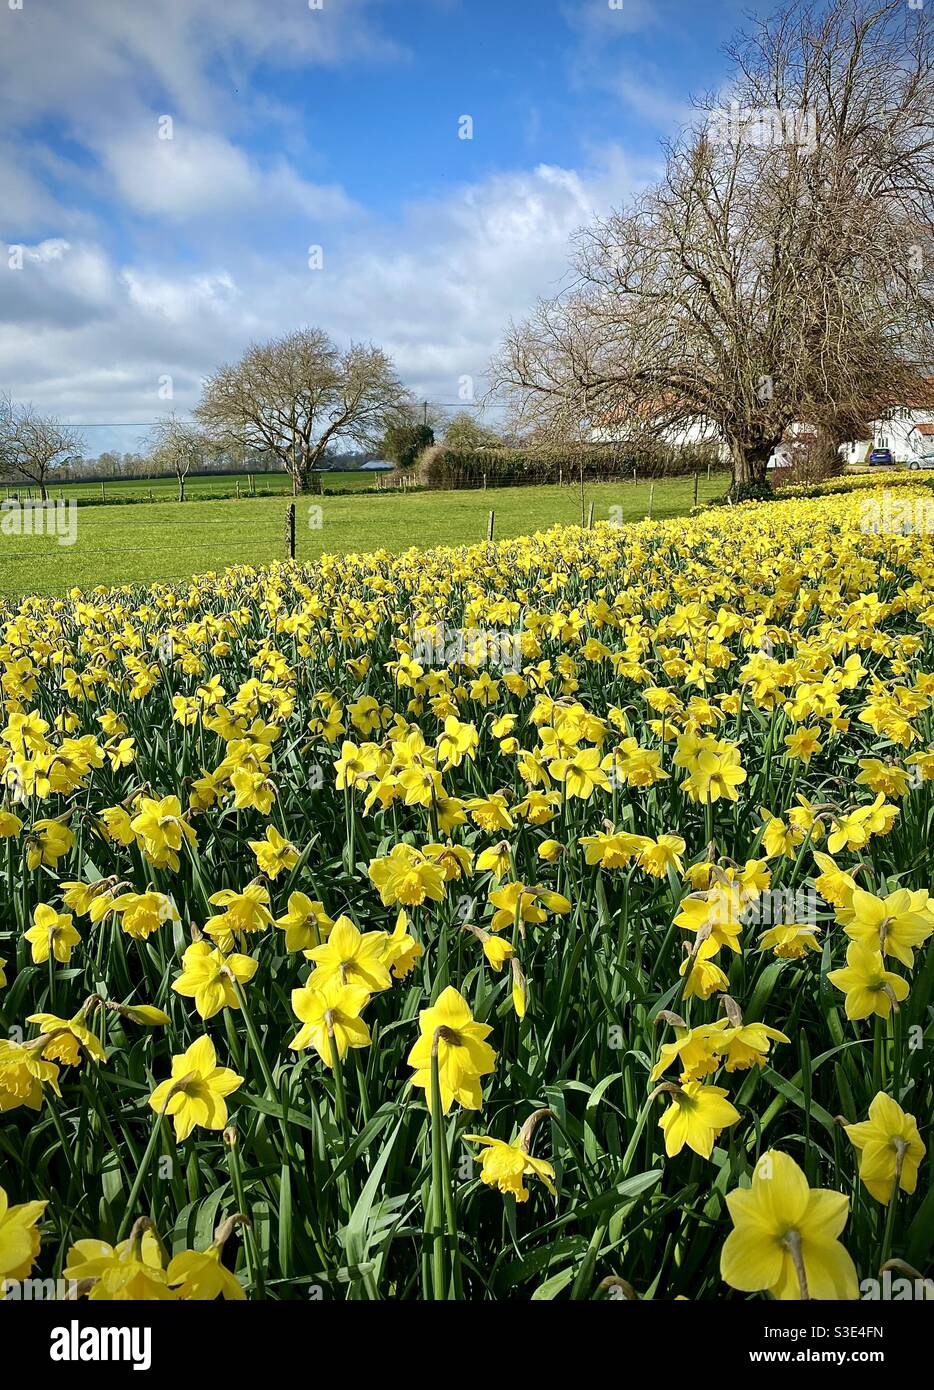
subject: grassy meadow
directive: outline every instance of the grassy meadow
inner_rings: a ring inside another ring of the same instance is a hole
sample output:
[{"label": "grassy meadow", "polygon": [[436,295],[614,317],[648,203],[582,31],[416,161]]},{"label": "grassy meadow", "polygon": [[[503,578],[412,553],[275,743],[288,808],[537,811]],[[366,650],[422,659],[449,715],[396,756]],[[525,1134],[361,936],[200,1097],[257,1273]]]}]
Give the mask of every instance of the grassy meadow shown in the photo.
[{"label": "grassy meadow", "polygon": [[[156,502],[144,505],[81,506],[77,512],[77,540],[75,546],[60,545],[57,537],[0,535],[0,592],[10,596],[31,593],[51,595],[101,586],[172,581],[237,565],[262,565],[285,557],[285,509],[289,496]],[[308,562],[323,554],[361,553],[382,549],[395,553],[414,547],[472,544],[486,537],[489,510],[494,508],[496,538],[524,535],[557,524],[581,523],[580,491],[575,487],[541,486],[468,491],[370,494],[297,499],[296,558]],[[651,496],[656,518],[688,513],[693,502],[692,478],[657,482],[586,485],[585,508],[593,501],[595,520],[630,520],[645,517]],[[717,474],[699,479],[700,501],[723,494],[728,479]]]}]

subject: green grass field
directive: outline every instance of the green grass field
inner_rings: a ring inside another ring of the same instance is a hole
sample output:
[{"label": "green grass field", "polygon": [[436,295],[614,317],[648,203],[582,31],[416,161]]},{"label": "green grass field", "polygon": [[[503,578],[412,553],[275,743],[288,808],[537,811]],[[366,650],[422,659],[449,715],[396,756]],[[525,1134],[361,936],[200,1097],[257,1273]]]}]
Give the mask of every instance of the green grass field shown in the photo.
[{"label": "green grass field", "polygon": [[[75,497],[82,501],[111,503],[177,501],[178,483],[174,477],[52,483],[48,494],[54,499]],[[190,477],[185,484],[186,500],[237,499],[238,485],[242,497],[250,491],[249,474],[236,475],[205,475]],[[379,474],[361,469],[321,473],[324,493],[374,489]],[[257,473],[252,475],[256,496],[292,494],[291,479],[283,472]],[[13,495],[38,497],[38,488],[5,484],[0,491],[0,500]]]},{"label": "green grass field", "polygon": [[[82,506],[77,513],[77,543],[62,546],[54,536],[0,535],[0,594],[60,594],[75,588],[175,580],[240,564],[260,565],[285,556],[284,527],[287,501],[284,497],[132,505]],[[559,523],[580,524],[582,499],[576,487],[544,486],[477,491],[432,492],[297,499],[296,556],[309,561],[324,553],[343,553],[467,544],[485,540],[489,509],[494,508],[496,538],[532,533]],[[627,482],[586,486],[585,507],[593,501],[595,521],[640,519],[647,514],[651,484]],[[659,481],[654,487],[653,516],[662,517],[686,513],[694,501],[692,478]],[[724,494],[729,481],[723,474],[700,479],[700,501]]]}]

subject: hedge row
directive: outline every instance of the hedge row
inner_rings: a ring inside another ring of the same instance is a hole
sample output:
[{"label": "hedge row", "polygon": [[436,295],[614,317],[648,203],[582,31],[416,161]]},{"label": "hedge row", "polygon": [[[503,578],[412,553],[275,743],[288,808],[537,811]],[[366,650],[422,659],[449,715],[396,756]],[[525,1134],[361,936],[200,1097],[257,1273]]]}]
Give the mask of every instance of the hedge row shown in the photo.
[{"label": "hedge row", "polygon": [[717,453],[709,448],[668,448],[663,446],[596,444],[557,450],[502,448],[456,450],[439,445],[425,451],[419,461],[419,481],[429,488],[473,488],[578,482],[583,474],[584,482],[613,481],[628,477],[653,478],[684,476],[718,467]]}]

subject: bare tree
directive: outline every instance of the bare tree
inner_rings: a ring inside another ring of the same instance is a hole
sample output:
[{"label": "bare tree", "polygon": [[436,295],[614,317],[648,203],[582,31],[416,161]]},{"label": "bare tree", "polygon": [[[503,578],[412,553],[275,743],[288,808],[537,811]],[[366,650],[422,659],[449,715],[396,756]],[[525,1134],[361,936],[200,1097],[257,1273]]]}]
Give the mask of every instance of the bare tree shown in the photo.
[{"label": "bare tree", "polygon": [[272,452],[291,476],[295,493],[307,491],[328,449],[343,441],[365,448],[375,445],[390,425],[406,420],[412,409],[412,399],[400,381],[387,354],[372,345],[356,344],[341,352],[321,329],[306,328],[265,344],[253,344],[239,362],[223,367],[206,382],[196,415],[210,436],[222,447]]},{"label": "bare tree", "polygon": [[934,51],[929,17],[894,0],[793,0],[777,14],[761,20],[729,50],[735,66],[728,105],[715,96],[699,102],[700,119],[668,149],[664,177],[631,207],[595,223],[577,236],[573,284],[562,298],[541,303],[528,323],[511,327],[491,373],[519,417],[571,429],[573,418],[623,422],[631,434],[675,435],[689,427],[713,429],[728,446],[737,485],[763,477],[770,454],[794,420],[823,424],[846,413],[860,415],[866,402],[897,401],[913,393],[934,355],[934,215]]},{"label": "bare tree", "polygon": [[181,420],[174,414],[170,414],[156,425],[150,437],[152,462],[160,469],[171,469],[177,478],[179,490],[178,499],[182,503],[185,499],[185,480],[193,468],[197,470],[202,467],[209,440],[199,426]]},{"label": "bare tree", "polygon": [[0,477],[9,477],[13,471],[13,439],[14,409],[11,398],[5,393],[0,395]]},{"label": "bare tree", "polygon": [[39,486],[41,501],[47,501],[49,481],[54,472],[75,461],[80,456],[81,436],[79,431],[62,424],[52,416],[43,415],[30,405],[16,406],[6,397],[0,404],[0,474],[11,481],[24,480]]}]

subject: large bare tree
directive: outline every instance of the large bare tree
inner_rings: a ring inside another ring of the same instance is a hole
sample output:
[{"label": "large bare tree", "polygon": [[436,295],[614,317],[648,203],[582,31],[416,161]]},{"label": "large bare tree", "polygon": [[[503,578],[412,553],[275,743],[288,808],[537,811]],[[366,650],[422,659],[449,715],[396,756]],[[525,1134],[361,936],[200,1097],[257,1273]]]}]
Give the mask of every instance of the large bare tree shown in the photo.
[{"label": "large bare tree", "polygon": [[0,402],[0,475],[13,482],[26,481],[38,486],[42,502],[47,500],[49,483],[56,470],[74,461],[80,455],[81,441],[80,431],[62,424],[54,417],[42,414],[31,405],[17,406],[7,398]]},{"label": "large bare tree", "polygon": [[745,33],[729,48],[734,67],[729,93],[699,100],[697,119],[667,151],[664,177],[631,205],[578,233],[571,286],[561,298],[542,302],[527,323],[510,328],[491,375],[520,419],[570,431],[574,420],[623,422],[630,432],[669,435],[698,424],[716,431],[729,448],[737,485],[762,477],[770,454],[790,424],[801,419],[822,428],[918,394],[920,380],[934,361],[934,49],[929,18],[898,0],[795,0]]},{"label": "large bare tree", "polygon": [[321,329],[305,328],[264,344],[253,344],[238,362],[223,367],[206,381],[196,415],[207,432],[220,446],[273,452],[292,478],[295,493],[307,491],[328,449],[342,442],[365,448],[373,446],[390,426],[407,418],[413,405],[387,354],[373,345],[354,344],[342,352]]}]

